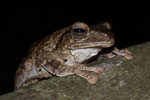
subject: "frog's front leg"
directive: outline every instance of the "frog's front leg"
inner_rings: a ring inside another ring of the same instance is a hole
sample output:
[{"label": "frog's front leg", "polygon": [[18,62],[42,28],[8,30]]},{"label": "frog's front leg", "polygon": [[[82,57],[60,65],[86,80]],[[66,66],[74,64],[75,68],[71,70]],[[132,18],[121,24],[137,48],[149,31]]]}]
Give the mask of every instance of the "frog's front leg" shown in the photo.
[{"label": "frog's front leg", "polygon": [[82,64],[79,64],[77,67],[76,65],[77,69],[80,69],[79,71],[77,70],[79,72],[76,72],[76,74],[86,79],[89,83],[94,84],[97,82],[98,78],[96,75],[91,74],[87,74],[86,71],[92,71],[98,74],[101,74],[103,72],[103,68],[101,67],[93,67],[95,66],[91,67],[93,66],[89,67],[91,66],[86,66]]},{"label": "frog's front leg", "polygon": [[85,73],[87,72],[80,69],[82,68],[78,68],[75,66],[64,66],[66,67],[61,67],[58,69],[57,70],[55,74],[57,75],[55,76],[65,76],[75,74],[82,77],[86,79],[89,83],[94,84],[97,82],[98,78],[96,75],[92,74]]},{"label": "frog's front leg", "polygon": [[79,76],[80,76],[84,78],[91,84],[95,84],[97,82],[98,78],[96,75],[92,74],[89,74],[85,72],[87,71],[78,70],[74,70],[74,73],[78,75]]},{"label": "frog's front leg", "polygon": [[103,68],[101,67],[88,66],[86,66],[82,64],[80,64],[78,68],[81,70],[90,71],[92,71],[98,74],[101,74],[103,72]]},{"label": "frog's front leg", "polygon": [[107,54],[108,59],[109,58],[112,58],[116,56],[117,55],[122,56],[126,59],[132,59],[133,58],[132,53],[128,50],[127,49],[119,50],[119,49],[115,47],[111,53]]},{"label": "frog's front leg", "polygon": [[[96,75],[92,74],[86,73],[86,71],[91,71],[95,72],[99,74],[103,72],[103,69],[100,67],[88,67],[84,65],[80,64],[72,66],[68,66],[62,63],[60,63],[58,64],[59,61],[55,60],[56,61],[52,60],[54,61],[52,62],[57,62],[58,66],[56,68],[56,64],[55,67],[51,66],[52,65],[48,65],[52,67],[54,68],[49,68],[48,67],[47,65],[47,67],[49,71],[50,72],[57,76],[65,76],[75,74],[84,78],[90,83],[93,84],[95,84],[98,79],[98,78]],[[49,70],[50,69],[52,70]]]}]

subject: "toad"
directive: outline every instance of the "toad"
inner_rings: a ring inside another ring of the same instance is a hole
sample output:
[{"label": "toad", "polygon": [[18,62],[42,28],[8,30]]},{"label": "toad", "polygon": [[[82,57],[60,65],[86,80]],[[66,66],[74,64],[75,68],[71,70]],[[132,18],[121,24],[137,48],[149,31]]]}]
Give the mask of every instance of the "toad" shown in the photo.
[{"label": "toad", "polygon": [[[18,68],[16,72],[15,79],[15,89],[18,89],[22,87],[36,82],[40,79],[49,78],[55,75],[55,76],[59,76],[61,77],[69,75],[75,74],[82,77],[88,81],[89,83],[94,84],[97,82],[98,78],[96,75],[87,73],[87,71],[91,71],[95,73],[100,74],[104,71],[102,67],[87,66],[84,63],[84,62],[97,55],[103,48],[107,48],[113,46],[115,42],[114,40],[114,36],[111,30],[111,24],[107,22],[103,22],[95,26],[90,26],[85,23],[81,22],[75,22],[74,24],[67,27],[61,29],[49,35],[42,40],[35,43],[31,48],[28,55],[22,62]],[[118,55],[122,55],[128,58],[127,55],[131,53],[121,53],[117,50],[115,50]]]}]

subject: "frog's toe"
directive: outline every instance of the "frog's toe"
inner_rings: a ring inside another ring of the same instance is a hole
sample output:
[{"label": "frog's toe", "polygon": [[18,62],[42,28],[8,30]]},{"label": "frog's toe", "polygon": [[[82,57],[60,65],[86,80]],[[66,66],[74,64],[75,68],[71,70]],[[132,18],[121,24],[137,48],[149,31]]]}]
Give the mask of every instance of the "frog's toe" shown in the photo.
[{"label": "frog's toe", "polygon": [[88,82],[91,84],[95,84],[97,82],[98,78],[97,76],[93,75],[89,78],[91,79],[88,79]]},{"label": "frog's toe", "polygon": [[126,50],[121,50],[123,51],[119,53],[126,59],[132,59],[133,58],[132,54],[129,50],[125,49]]},{"label": "frog's toe", "polygon": [[122,55],[125,57],[125,58],[129,60],[129,59],[133,59],[133,56],[129,54]]},{"label": "frog's toe", "polygon": [[104,73],[103,72],[103,68],[101,67],[97,67],[96,71],[94,71],[98,74]]},{"label": "frog's toe", "polygon": [[106,53],[106,57],[110,59],[116,57],[116,55],[111,53],[107,54]]}]

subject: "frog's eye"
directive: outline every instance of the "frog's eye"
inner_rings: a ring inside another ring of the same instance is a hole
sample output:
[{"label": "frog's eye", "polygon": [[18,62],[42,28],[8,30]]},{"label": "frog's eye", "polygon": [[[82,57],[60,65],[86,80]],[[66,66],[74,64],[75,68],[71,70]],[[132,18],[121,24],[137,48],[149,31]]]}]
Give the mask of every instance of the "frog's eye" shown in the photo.
[{"label": "frog's eye", "polygon": [[73,28],[72,35],[74,39],[82,39],[86,37],[87,35],[87,31],[85,29],[79,28],[75,28],[74,30]]},{"label": "frog's eye", "polygon": [[81,33],[85,32],[85,30],[80,28],[76,28],[78,29],[74,29],[74,32]]},{"label": "frog's eye", "polygon": [[77,22],[73,24],[72,27],[71,35],[73,39],[78,40],[86,38],[89,31],[89,29],[88,25],[82,22]]}]

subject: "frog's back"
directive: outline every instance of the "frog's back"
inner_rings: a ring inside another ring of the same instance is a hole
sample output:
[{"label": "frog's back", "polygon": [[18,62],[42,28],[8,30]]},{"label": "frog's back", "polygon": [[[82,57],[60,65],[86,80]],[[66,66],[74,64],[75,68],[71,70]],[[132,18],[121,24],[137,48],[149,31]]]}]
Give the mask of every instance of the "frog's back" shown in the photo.
[{"label": "frog's back", "polygon": [[69,30],[69,26],[67,29],[66,27],[64,28],[59,30],[49,35],[43,39],[34,43],[31,47],[29,51],[29,55],[35,56],[40,53],[44,51],[53,52],[51,51],[57,50],[57,46],[60,39],[61,40],[63,34]]}]

